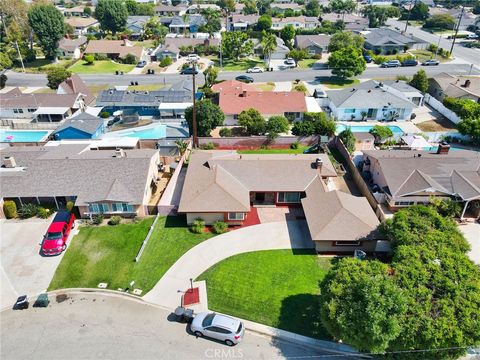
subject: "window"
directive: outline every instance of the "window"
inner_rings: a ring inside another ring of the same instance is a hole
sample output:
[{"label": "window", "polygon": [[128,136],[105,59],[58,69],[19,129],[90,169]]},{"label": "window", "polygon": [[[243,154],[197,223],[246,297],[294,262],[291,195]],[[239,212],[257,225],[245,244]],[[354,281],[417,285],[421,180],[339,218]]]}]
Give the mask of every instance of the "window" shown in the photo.
[{"label": "window", "polygon": [[112,211],[115,212],[134,212],[134,210],[133,206],[126,203],[113,203],[112,206]]},{"label": "window", "polygon": [[279,192],[278,195],[278,200],[276,200],[280,203],[298,203],[300,202],[301,194],[300,192]]},{"label": "window", "polygon": [[31,113],[35,112],[35,109],[31,108],[30,109],[29,107],[28,112]]},{"label": "window", "polygon": [[357,246],[361,245],[361,242],[359,241],[335,241],[334,244],[334,246]]},{"label": "window", "polygon": [[397,206],[408,206],[413,205],[416,203],[412,201],[399,201],[394,203]]},{"label": "window", "polygon": [[344,112],[346,114],[351,114],[355,113],[355,109],[345,109]]},{"label": "window", "polygon": [[235,213],[228,213],[228,220],[244,220],[245,216],[245,214],[243,213],[237,213],[233,212]]},{"label": "window", "polygon": [[218,333],[225,334],[231,334],[231,330],[230,332],[229,330],[214,326],[213,326],[206,328],[206,330]]},{"label": "window", "polygon": [[109,211],[109,207],[108,204],[104,203],[96,204],[98,203],[92,203],[94,204],[89,204],[89,212],[92,213],[104,213]]}]

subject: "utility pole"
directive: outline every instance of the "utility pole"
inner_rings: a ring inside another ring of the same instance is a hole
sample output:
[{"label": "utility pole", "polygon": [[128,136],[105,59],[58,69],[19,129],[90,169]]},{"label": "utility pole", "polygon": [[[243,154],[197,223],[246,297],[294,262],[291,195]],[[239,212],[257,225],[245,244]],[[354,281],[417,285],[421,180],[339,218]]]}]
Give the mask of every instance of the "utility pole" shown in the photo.
[{"label": "utility pole", "polygon": [[[407,31],[407,27],[408,29],[409,22],[411,15],[411,11],[413,7],[414,6],[416,5],[416,0],[412,1],[414,2],[410,2],[410,6],[409,8],[408,15],[404,31],[405,34]],[[412,5],[413,3],[413,6]]]},{"label": "utility pole", "polygon": [[450,52],[450,57],[453,53],[453,50],[456,40],[457,35],[459,30],[460,24],[464,14],[465,7],[466,6],[462,5],[462,9],[459,18],[456,28],[455,33],[453,38],[451,47]]},{"label": "utility pole", "polygon": [[195,76],[196,70],[196,61],[192,61],[192,66],[193,72],[192,70],[193,82],[193,105],[192,118],[193,138],[193,147],[196,148],[198,147],[197,125],[196,116],[196,74]]},{"label": "utility pole", "polygon": [[[15,43],[18,55],[19,56],[22,67],[24,73],[26,72],[25,69],[24,65],[23,58],[20,52],[18,43],[16,40]],[[5,35],[6,37],[7,35],[7,30],[4,17],[4,12],[0,13],[0,17],[4,27]]]}]

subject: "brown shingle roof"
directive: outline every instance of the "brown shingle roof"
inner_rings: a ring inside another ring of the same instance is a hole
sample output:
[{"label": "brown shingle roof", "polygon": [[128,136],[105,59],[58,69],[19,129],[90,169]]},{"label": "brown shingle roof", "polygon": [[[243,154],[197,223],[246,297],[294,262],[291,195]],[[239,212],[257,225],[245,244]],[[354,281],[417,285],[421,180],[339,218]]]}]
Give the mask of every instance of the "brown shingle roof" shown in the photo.
[{"label": "brown shingle roof", "polygon": [[86,28],[97,25],[99,23],[96,19],[89,17],[90,18],[76,17],[65,18],[65,23],[75,28]]},{"label": "brown shingle roof", "polygon": [[63,92],[67,94],[76,94],[81,93],[84,97],[85,106],[91,104],[95,98],[93,94],[80,77],[80,76],[76,74],[72,74],[70,78],[67,79],[58,86],[63,90]]},{"label": "brown shingle roof", "polygon": [[90,40],[85,51],[86,54],[110,54],[117,55],[122,58],[128,54],[132,54],[138,58],[141,58],[143,53],[143,47],[139,46],[132,45],[128,40]]},{"label": "brown shingle roof", "polygon": [[58,48],[61,49],[69,51],[74,51],[74,50],[87,42],[87,38],[85,37],[80,37],[76,39],[71,39],[63,38],[59,41]]}]

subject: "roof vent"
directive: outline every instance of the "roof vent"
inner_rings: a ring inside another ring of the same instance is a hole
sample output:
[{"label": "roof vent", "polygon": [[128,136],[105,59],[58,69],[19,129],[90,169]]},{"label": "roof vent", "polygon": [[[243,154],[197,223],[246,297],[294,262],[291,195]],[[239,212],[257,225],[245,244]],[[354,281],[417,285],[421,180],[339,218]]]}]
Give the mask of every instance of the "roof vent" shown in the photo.
[{"label": "roof vent", "polygon": [[16,163],[14,157],[12,156],[6,156],[5,158],[4,156],[3,164],[5,168],[14,168],[16,167]]},{"label": "roof vent", "polygon": [[316,158],[315,165],[316,163],[316,168],[319,169],[321,169],[323,164],[323,160],[320,158]]}]

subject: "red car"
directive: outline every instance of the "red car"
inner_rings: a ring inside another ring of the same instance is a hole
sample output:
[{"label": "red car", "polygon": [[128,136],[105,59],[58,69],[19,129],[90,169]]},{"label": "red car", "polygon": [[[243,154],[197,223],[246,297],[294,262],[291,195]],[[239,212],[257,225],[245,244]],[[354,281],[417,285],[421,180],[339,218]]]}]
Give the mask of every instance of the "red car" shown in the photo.
[{"label": "red car", "polygon": [[41,250],[44,255],[57,255],[62,253],[66,248],[66,243],[71,230],[74,226],[74,222],[75,218],[74,214],[66,211],[59,211],[55,216],[44,238],[42,243]]}]

